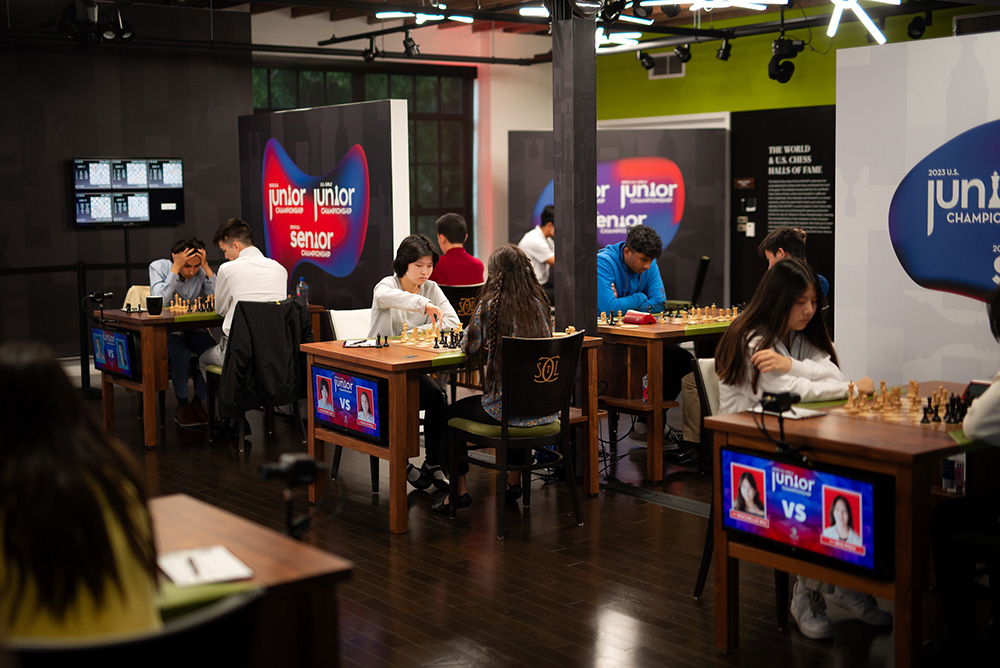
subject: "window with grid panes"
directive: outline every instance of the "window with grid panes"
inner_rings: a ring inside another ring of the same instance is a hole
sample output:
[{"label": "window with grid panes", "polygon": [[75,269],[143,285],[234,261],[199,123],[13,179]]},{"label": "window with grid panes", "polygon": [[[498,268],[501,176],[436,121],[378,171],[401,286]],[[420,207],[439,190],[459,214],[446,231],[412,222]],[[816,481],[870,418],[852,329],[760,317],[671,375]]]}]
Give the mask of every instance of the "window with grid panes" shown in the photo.
[{"label": "window with grid panes", "polygon": [[386,99],[405,99],[408,111],[411,232],[424,233],[436,242],[435,220],[446,212],[460,213],[469,224],[469,239],[465,247],[472,250],[474,238],[472,163],[473,122],[472,103],[475,68],[466,67],[340,66],[328,69],[312,65],[257,67],[253,73],[254,113]]}]

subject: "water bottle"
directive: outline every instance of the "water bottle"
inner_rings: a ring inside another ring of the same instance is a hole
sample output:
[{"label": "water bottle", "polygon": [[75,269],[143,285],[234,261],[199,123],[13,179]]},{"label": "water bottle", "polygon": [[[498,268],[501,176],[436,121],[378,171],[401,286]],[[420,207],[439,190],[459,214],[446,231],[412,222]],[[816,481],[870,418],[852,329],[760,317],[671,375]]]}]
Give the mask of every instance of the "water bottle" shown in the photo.
[{"label": "water bottle", "polygon": [[642,381],[642,399],[644,403],[648,403],[647,380],[647,375],[644,375]]},{"label": "water bottle", "polygon": [[299,281],[296,288],[296,295],[303,298],[307,304],[311,303],[309,302],[309,287],[304,278],[305,277],[300,276]]}]

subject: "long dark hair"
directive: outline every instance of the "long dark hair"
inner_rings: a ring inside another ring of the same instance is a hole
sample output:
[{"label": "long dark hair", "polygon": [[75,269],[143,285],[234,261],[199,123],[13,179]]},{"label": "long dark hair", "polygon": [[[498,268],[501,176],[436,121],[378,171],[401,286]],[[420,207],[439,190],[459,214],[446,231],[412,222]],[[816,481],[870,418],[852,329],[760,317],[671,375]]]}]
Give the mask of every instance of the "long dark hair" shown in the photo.
[{"label": "long dark hair", "polygon": [[754,502],[758,508],[763,508],[763,504],[753,474],[749,471],[744,471],[741,475],[737,486],[737,490],[735,505],[737,510],[748,513],[747,506],[742,494],[742,487],[744,480],[748,481],[753,491]]},{"label": "long dark hair", "polygon": [[143,483],[125,448],[104,432],[83,405],[49,348],[34,343],[0,345],[0,423],[5,427],[0,450],[0,519],[3,525],[3,554],[9,576],[0,595],[13,601],[17,610],[29,581],[37,588],[39,605],[60,620],[74,603],[81,586],[86,588],[99,606],[106,596],[105,585],[108,580],[125,596],[105,518],[107,512],[121,528],[128,546],[151,579],[156,577],[156,556]]},{"label": "long dark hair", "polygon": [[838,494],[833,500],[830,506],[829,521],[830,526],[835,526],[836,522],[834,512],[836,506],[838,502],[843,502],[846,509],[848,517],[847,526],[850,531],[854,531],[853,522],[853,512],[850,505],[845,496]]},{"label": "long dark hair", "polygon": [[517,328],[516,335],[525,338],[551,336],[548,300],[532,269],[529,259],[517,245],[508,244],[495,249],[488,261],[488,278],[481,292],[477,307],[482,309],[481,318],[486,330],[482,346],[491,350],[485,371],[486,389],[494,391],[500,388],[502,378],[502,356],[501,347],[502,337],[515,335],[515,322]]},{"label": "long dark hair", "polygon": [[814,315],[801,333],[813,346],[828,353],[835,364],[839,364],[822,315],[826,300],[815,272],[802,260],[791,257],[780,260],[768,269],[745,311],[732,323],[723,336],[716,351],[716,369],[721,382],[730,385],[739,385],[749,380],[753,392],[757,391],[760,371],[749,362],[752,352],[749,348],[750,339],[756,336],[762,337],[757,350],[772,348],[784,332],[793,305],[806,291],[810,284],[814,287],[817,303]]}]

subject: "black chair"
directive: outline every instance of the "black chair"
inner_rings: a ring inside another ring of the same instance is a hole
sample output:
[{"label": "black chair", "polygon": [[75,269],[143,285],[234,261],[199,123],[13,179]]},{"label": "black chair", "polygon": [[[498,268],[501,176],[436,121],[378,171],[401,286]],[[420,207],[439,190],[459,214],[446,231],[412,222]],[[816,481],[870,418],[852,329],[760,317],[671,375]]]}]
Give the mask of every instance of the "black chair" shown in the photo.
[{"label": "black chair", "polygon": [[255,589],[226,597],[197,611],[167,622],[161,630],[144,632],[124,637],[117,636],[112,640],[73,640],[61,639],[54,641],[10,642],[7,648],[22,668],[60,668],[75,665],[110,666],[139,666],[172,667],[192,664],[245,666],[249,664],[253,647],[251,640],[255,631],[256,616],[263,590]]},{"label": "black chair", "polygon": [[[445,295],[455,310],[463,328],[467,328],[474,313],[475,307],[484,284],[457,286],[440,286]],[[458,385],[472,389],[480,389],[476,371],[454,371],[449,373],[450,395],[451,404],[456,401]]]},{"label": "black chair", "polygon": [[[718,377],[716,373],[714,358],[702,359],[692,359],[692,368],[700,400],[702,428],[701,432],[702,444],[699,454],[699,470],[704,470],[704,462],[710,447],[712,436],[704,429],[704,418],[718,413],[720,404],[719,399],[720,394]],[[714,550],[714,492],[713,494],[703,552],[694,592],[694,599],[700,599],[704,589]],[[787,572],[774,570],[778,627],[783,629],[788,626],[789,604],[789,578]]]},{"label": "black chair", "polygon": [[[534,339],[503,337],[502,410],[500,425],[482,423],[462,418],[452,418],[448,423],[451,515],[455,518],[460,460],[497,470],[499,474],[496,499],[497,513],[497,538],[502,539],[504,535],[505,484],[508,470],[526,472],[563,465],[573,507],[578,526],[584,523],[577,491],[573,460],[569,449],[571,427],[569,419],[570,406],[583,338],[583,331],[570,336]],[[515,449],[531,452],[554,444],[559,444],[559,452],[554,461],[513,465],[509,463],[509,451]],[[510,419],[557,413],[561,414],[556,422],[532,427],[510,426]],[[466,449],[457,447],[465,440],[472,449],[494,448],[496,452],[495,463],[471,458]],[[530,480],[523,483],[523,506],[530,506]]]},{"label": "black chair", "polygon": [[[263,406],[267,413],[267,430],[273,432],[273,407],[289,404],[306,440],[305,428],[299,412],[298,401],[306,396],[306,371],[305,354],[300,351],[300,344],[313,342],[311,319],[307,304],[300,296],[280,301],[264,302],[241,301],[236,304],[222,368],[208,365],[207,376],[218,376],[218,415],[223,418],[233,418],[239,426],[239,452],[244,453],[246,412]],[[214,409],[213,384],[207,377],[209,388],[209,403]]]}]

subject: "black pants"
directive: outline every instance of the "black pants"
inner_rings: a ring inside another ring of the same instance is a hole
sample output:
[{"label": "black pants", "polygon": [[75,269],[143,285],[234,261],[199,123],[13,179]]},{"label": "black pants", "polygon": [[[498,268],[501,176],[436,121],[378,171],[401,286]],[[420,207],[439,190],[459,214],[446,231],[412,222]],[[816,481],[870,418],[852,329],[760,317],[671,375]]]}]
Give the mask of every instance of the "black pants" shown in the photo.
[{"label": "black pants", "polygon": [[[975,554],[970,554],[967,547],[955,544],[955,534],[966,531],[999,533],[998,516],[1000,512],[1000,492],[995,491],[963,498],[953,499],[941,504],[932,511],[930,518],[930,535],[933,552],[937,585],[941,593],[944,618],[950,634],[960,639],[970,639],[976,635],[974,595],[974,571],[977,560]],[[991,567],[990,579],[994,616],[1000,614],[1000,608],[997,604],[1000,584],[993,581],[1000,576],[1000,568]]]},{"label": "black pants", "polygon": [[[447,408],[446,412],[445,425],[449,419],[457,417],[487,424],[499,425],[500,423],[482,408],[482,395],[472,395],[459,400]],[[527,451],[518,449],[508,451],[508,462],[512,464],[524,464],[527,460]],[[450,456],[450,439],[446,438],[443,444],[442,452],[444,467],[449,466]],[[459,461],[459,471],[460,475],[467,475],[469,468],[468,462]],[[466,443],[462,442],[457,445],[463,451],[467,450]]]},{"label": "black pants", "polygon": [[424,411],[424,429],[425,463],[430,467],[441,465],[442,438],[445,422],[445,413],[446,405],[445,394],[434,379],[425,374],[419,377],[419,408]]},{"label": "black pants", "polygon": [[676,345],[663,345],[663,400],[674,400],[681,391],[683,377],[692,372],[691,362],[693,355],[686,350]]}]

